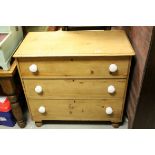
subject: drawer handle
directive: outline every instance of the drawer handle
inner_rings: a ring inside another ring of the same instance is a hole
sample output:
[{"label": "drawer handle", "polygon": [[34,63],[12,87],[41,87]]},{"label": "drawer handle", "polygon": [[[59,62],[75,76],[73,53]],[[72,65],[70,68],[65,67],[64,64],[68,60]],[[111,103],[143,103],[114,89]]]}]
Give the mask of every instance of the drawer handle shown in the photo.
[{"label": "drawer handle", "polygon": [[111,94],[115,93],[116,90],[114,86],[113,85],[109,85],[111,86],[108,86],[108,93]]},{"label": "drawer handle", "polygon": [[44,106],[40,106],[38,109],[38,112],[42,114],[46,112],[46,108]]},{"label": "drawer handle", "polygon": [[43,92],[43,88],[39,85],[38,84],[35,88],[35,92],[39,94]]},{"label": "drawer handle", "polygon": [[109,67],[109,71],[112,73],[116,72],[118,69],[117,65],[115,64],[111,64]]},{"label": "drawer handle", "polygon": [[113,109],[111,107],[107,107],[106,109],[106,113],[107,115],[111,115],[113,113]]},{"label": "drawer handle", "polygon": [[29,67],[30,72],[34,73],[37,72],[38,69],[36,64],[33,64],[30,66]]}]

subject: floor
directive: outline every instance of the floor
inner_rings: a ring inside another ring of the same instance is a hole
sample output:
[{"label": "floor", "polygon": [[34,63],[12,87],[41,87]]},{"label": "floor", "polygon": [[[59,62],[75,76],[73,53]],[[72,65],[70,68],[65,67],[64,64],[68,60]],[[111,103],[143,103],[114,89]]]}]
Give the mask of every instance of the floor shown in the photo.
[{"label": "floor", "polygon": [[[47,123],[49,124],[45,123],[42,127],[36,127],[34,122],[31,119],[29,115],[28,117],[27,124],[25,128],[23,129],[114,129],[111,125],[110,123],[90,123],[90,122],[88,123],[84,122],[86,123],[81,123],[79,122],[77,123],[73,122],[75,123],[70,122],[66,123],[62,122],[56,123],[57,122]],[[124,122],[118,129],[127,129],[128,127],[128,121],[126,118]],[[20,129],[17,124],[13,127],[8,127],[0,125],[0,129]]]}]

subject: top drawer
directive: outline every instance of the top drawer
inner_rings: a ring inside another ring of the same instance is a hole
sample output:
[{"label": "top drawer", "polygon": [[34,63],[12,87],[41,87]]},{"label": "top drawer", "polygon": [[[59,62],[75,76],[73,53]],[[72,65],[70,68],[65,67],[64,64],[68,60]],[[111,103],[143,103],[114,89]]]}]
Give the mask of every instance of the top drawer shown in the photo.
[{"label": "top drawer", "polygon": [[21,74],[23,78],[29,78],[48,77],[52,78],[65,77],[71,77],[78,78],[82,77],[99,78],[125,78],[128,74],[128,70],[130,63],[130,57],[72,57],[74,58],[68,57],[64,58],[60,57],[61,58],[19,58],[18,63],[19,61],[19,66]]}]

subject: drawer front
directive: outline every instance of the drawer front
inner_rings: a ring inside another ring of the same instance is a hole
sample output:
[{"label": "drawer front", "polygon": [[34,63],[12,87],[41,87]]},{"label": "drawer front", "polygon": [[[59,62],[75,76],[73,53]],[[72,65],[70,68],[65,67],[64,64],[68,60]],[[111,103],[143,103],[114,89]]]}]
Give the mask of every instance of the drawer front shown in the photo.
[{"label": "drawer front", "polygon": [[[92,120],[105,121],[103,120],[110,121],[121,121],[122,112],[122,108],[123,102],[122,100],[29,100],[29,104],[33,119],[34,120],[87,120]],[[112,114],[107,114],[105,109],[109,107],[113,108],[112,109]],[[40,113],[39,111],[40,107],[44,107],[44,113]]]},{"label": "drawer front", "polygon": [[[22,77],[27,78],[34,77],[32,78],[45,77],[88,77],[93,78],[97,77],[102,78],[125,78],[128,74],[128,70],[130,59],[129,57],[102,57],[90,58],[86,57],[87,58],[39,58],[35,58],[19,59],[19,66]],[[110,72],[109,67],[111,64],[115,64],[117,67],[117,71],[113,72],[114,73]],[[32,64],[36,64],[34,65],[37,66],[37,71],[33,72],[29,69]]]},{"label": "drawer front", "polygon": [[[94,99],[113,98],[123,98],[124,96],[125,91],[126,81],[125,79],[117,79],[105,80],[97,79],[99,80],[94,79],[74,80],[68,79],[62,80],[58,80],[54,79],[52,80],[44,79],[46,80],[41,79],[43,80],[24,80],[23,79],[27,97],[33,99]],[[109,93],[108,92],[108,88],[109,86],[113,86],[115,88],[115,92],[111,94]],[[41,87],[42,91],[39,93],[40,88],[37,87]]]}]

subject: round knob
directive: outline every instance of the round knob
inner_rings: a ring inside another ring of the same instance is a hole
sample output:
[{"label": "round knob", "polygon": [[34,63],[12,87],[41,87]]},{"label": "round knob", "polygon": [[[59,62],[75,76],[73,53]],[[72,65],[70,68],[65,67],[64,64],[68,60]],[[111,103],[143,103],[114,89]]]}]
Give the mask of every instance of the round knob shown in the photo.
[{"label": "round knob", "polygon": [[113,113],[113,109],[111,107],[107,107],[106,110],[106,114],[111,115]]},{"label": "round knob", "polygon": [[38,69],[36,64],[32,64],[29,68],[30,72],[34,73],[37,72]]},{"label": "round knob", "polygon": [[111,86],[108,86],[108,93],[113,94],[115,91],[115,87],[113,85],[109,85]]},{"label": "round knob", "polygon": [[117,71],[118,69],[117,65],[115,64],[111,64],[109,67],[109,71],[113,73]]},{"label": "round knob", "polygon": [[35,92],[38,93],[42,93],[43,90],[41,86],[37,85],[35,88]]},{"label": "round knob", "polygon": [[44,106],[40,106],[38,110],[40,114],[41,112],[42,114],[46,112],[46,108]]}]

